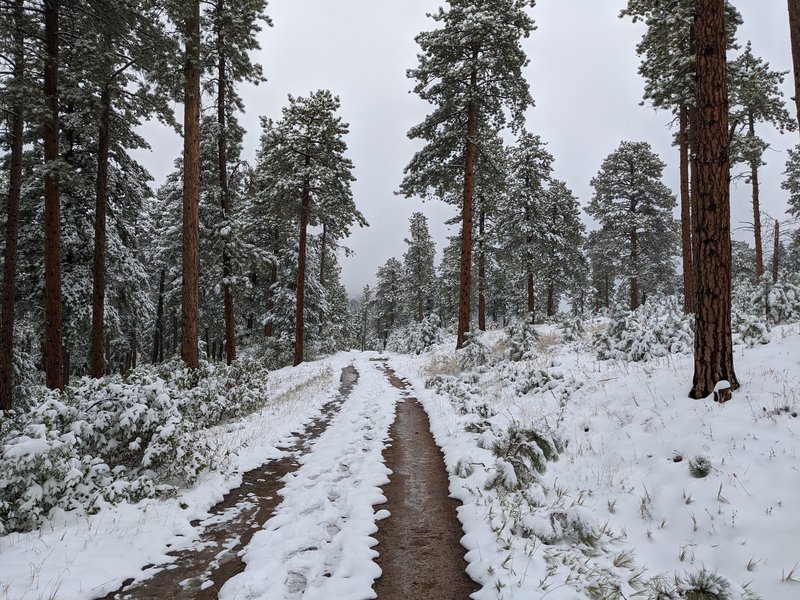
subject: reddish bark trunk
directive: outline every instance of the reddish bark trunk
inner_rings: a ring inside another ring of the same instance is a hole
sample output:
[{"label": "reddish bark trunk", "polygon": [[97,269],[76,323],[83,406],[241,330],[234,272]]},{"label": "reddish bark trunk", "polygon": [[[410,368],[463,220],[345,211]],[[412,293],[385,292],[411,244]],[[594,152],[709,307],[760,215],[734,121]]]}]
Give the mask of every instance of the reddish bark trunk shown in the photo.
[{"label": "reddish bark trunk", "polygon": [[46,55],[45,59],[43,85],[48,110],[44,122],[44,158],[46,166],[44,178],[44,268],[45,330],[44,362],[46,385],[52,389],[64,389],[63,347],[62,340],[62,306],[60,240],[61,236],[59,179],[57,174],[59,155],[59,100],[58,96],[59,58],[59,0],[45,0],[44,9]]},{"label": "reddish bark trunk", "polygon": [[[309,218],[310,198],[310,182],[306,180],[303,187],[299,229],[299,244],[296,299],[296,319],[294,365],[296,366],[303,362],[304,358],[304,316],[305,284],[307,228]],[[306,155],[305,162],[307,168],[310,164],[310,158]]]},{"label": "reddish bark trunk", "polygon": [[689,163],[688,122],[688,111],[685,105],[681,105],[679,113],[679,141],[680,163],[680,191],[681,213],[682,259],[684,286],[684,313],[689,314],[694,312],[694,270],[692,252],[692,227],[691,202],[689,180]]},{"label": "reddish bark trunk", "polygon": [[[224,51],[224,42],[221,26],[217,33],[218,51],[218,85],[217,114],[219,130],[218,141],[218,155],[219,181],[221,196],[221,206],[224,222],[228,220],[230,213],[230,196],[227,165],[226,92],[227,81],[226,76],[226,59]],[[235,320],[234,315],[234,301],[230,281],[232,274],[232,269],[230,253],[227,242],[225,242],[222,251],[223,275],[223,295],[225,330],[225,342],[226,362],[229,366],[236,358]],[[223,11],[223,0],[217,0],[217,11],[220,19]]]},{"label": "reddish bark trunk", "polygon": [[[19,226],[20,198],[21,194],[24,121],[23,106],[21,102],[15,102],[10,111],[10,143],[9,186],[7,200],[6,242],[4,256],[4,271],[2,295],[2,304],[0,308],[0,411],[10,411],[13,405],[13,350],[16,273]],[[14,87],[22,85],[25,67],[24,36],[22,25],[24,7],[23,0],[17,0],[14,6],[14,32],[13,83]]]},{"label": "reddish bark trunk", "polygon": [[94,378],[101,378],[105,374],[104,339],[105,281],[106,223],[108,184],[109,150],[111,106],[110,90],[108,84],[103,89],[100,96],[101,112],[98,141],[95,208],[92,320],[90,339],[89,362],[89,375]]},{"label": "reddish bark trunk", "polygon": [[774,226],[773,252],[772,271],[772,278],[773,284],[777,282],[779,271],[779,260],[780,238],[780,225],[776,218]]},{"label": "reddish bark trunk", "polygon": [[272,314],[275,308],[273,289],[274,284],[277,283],[277,264],[273,264],[271,268],[270,282],[268,288],[268,297],[267,306],[269,315],[268,320],[265,325],[264,333],[265,337],[272,337],[274,328],[272,317]]},{"label": "reddish bark trunk", "polygon": [[[324,290],[325,274],[325,254],[327,239],[327,229],[325,224],[323,222],[321,238],[320,261],[320,266],[319,279],[320,285]],[[324,313],[322,309],[320,309],[319,335],[322,336],[324,328]]]},{"label": "reddish bark trunk", "polygon": [[[763,251],[763,244],[761,226],[759,187],[758,163],[755,161],[750,164],[752,190],[753,220],[755,246],[756,268],[756,283],[760,282],[764,272]],[[748,120],[749,132],[751,136],[755,136],[754,125],[754,120],[752,115],[748,115]]]},{"label": "reddish bark trunk", "polygon": [[724,0],[695,0],[695,20],[697,75],[697,103],[698,111],[694,133],[697,162],[697,245],[699,254],[697,262],[696,318],[694,352],[695,371],[690,397],[703,398],[711,394],[718,382],[726,379],[734,390],[739,386],[734,370],[731,330],[731,286],[730,183],[728,115],[728,97]]},{"label": "reddish bark trunk", "polygon": [[[637,309],[639,305],[639,297],[638,274],[638,246],[638,233],[635,227],[631,230],[630,236],[631,254],[631,264],[635,274],[630,277],[630,310],[633,311]],[[632,200],[632,211],[635,211],[635,204]]]},{"label": "reddish bark trunk", "polygon": [[482,205],[479,212],[479,234],[480,238],[479,245],[478,268],[478,326],[481,331],[486,331],[486,311],[485,288],[486,284],[485,279],[485,244],[484,240],[485,226],[485,212],[482,201]]},{"label": "reddish bark trunk", "polygon": [[[461,349],[465,345],[470,328],[471,306],[471,279],[473,208],[475,153],[475,139],[477,132],[477,109],[472,99],[467,109],[467,135],[465,151],[465,162],[462,216],[461,248],[460,259],[460,290],[459,313],[456,349]],[[471,74],[470,89],[474,90],[477,84],[477,73],[474,67]],[[478,50],[473,50],[473,65],[477,60]]]},{"label": "reddish bark trunk", "polygon": [[788,5],[790,32],[791,48],[793,64],[795,93],[794,97],[796,108],[796,116],[800,124],[800,0],[788,0]]},{"label": "reddish bark trunk", "polygon": [[191,369],[199,368],[199,322],[199,192],[200,172],[199,161],[200,141],[199,136],[200,102],[200,31],[199,0],[192,0],[191,15],[186,18],[185,25],[186,40],[184,111],[184,173],[183,206],[183,244],[182,327],[181,356],[186,365]]},{"label": "reddish bark trunk", "polygon": [[163,308],[165,277],[165,270],[163,267],[160,272],[159,287],[156,318],[154,336],[152,359],[152,363],[156,364],[159,360],[163,359]]},{"label": "reddish bark trunk", "polygon": [[554,286],[550,283],[547,288],[547,316],[552,317],[555,313],[555,307],[554,303],[555,299],[554,292]]}]

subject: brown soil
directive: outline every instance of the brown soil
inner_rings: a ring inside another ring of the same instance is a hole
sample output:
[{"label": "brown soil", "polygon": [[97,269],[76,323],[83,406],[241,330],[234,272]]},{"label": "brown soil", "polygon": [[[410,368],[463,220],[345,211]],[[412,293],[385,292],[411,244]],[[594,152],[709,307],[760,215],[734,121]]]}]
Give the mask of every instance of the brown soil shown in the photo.
[{"label": "brown soil", "polygon": [[390,517],[379,522],[379,531],[375,536],[378,541],[376,548],[380,555],[376,562],[384,573],[375,583],[374,589],[379,600],[464,600],[480,587],[467,576],[464,549],[459,543],[463,532],[456,515],[459,502],[448,497],[449,482],[441,453],[432,436],[427,415],[417,400],[409,395],[408,385],[387,367],[385,371],[391,383],[404,391],[405,399],[397,404],[396,419],[390,430],[391,444],[384,453],[387,466],[394,472],[383,491],[389,502],[382,506],[391,513]]},{"label": "brown soil", "polygon": [[281,501],[279,491],[283,486],[283,477],[299,468],[298,457],[309,451],[310,443],[323,432],[357,381],[359,373],[351,366],[343,368],[338,397],[324,405],[319,416],[308,425],[285,450],[289,453],[286,457],[270,461],[258,468],[244,474],[242,485],[225,495],[222,501],[211,509],[209,518],[192,524],[203,530],[192,549],[169,553],[175,560],[167,565],[153,566],[143,569],[141,577],[150,577],[138,583],[128,579],[120,589],[105,596],[103,600],[142,599],[215,599],[226,581],[244,570],[245,565],[238,554],[250,541],[255,532],[261,529]]}]

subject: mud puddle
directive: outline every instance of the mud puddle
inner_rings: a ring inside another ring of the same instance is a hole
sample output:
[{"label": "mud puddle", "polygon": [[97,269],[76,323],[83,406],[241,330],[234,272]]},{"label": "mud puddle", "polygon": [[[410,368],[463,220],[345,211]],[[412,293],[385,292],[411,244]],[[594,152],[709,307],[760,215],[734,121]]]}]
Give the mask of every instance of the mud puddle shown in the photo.
[{"label": "mud puddle", "polygon": [[176,559],[171,564],[156,566],[151,565],[143,569],[142,577],[150,577],[137,583],[127,580],[120,589],[105,596],[103,600],[215,599],[226,581],[244,570],[245,565],[239,554],[270,517],[283,498],[278,493],[283,486],[283,477],[299,468],[298,458],[308,451],[312,442],[322,434],[358,380],[358,374],[354,367],[348,365],[342,371],[338,396],[324,405],[320,414],[299,433],[291,445],[283,449],[290,454],[282,458],[270,461],[258,468],[244,474],[242,484],[225,495],[222,501],[213,507],[205,520],[191,523],[203,530],[191,549],[168,554]]}]

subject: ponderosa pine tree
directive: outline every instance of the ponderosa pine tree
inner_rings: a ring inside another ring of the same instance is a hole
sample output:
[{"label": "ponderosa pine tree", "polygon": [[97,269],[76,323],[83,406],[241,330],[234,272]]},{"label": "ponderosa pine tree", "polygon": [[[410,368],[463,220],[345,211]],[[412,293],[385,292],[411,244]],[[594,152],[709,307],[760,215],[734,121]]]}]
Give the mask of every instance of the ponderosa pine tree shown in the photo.
[{"label": "ponderosa pine tree", "polygon": [[435,279],[434,259],[435,255],[435,244],[430,235],[427,219],[421,212],[414,212],[409,219],[410,238],[404,240],[408,247],[404,255],[404,284],[403,289],[406,305],[410,314],[419,322],[423,320],[427,312],[431,309]]},{"label": "ponderosa pine tree", "polygon": [[[514,126],[522,125],[524,110],[532,104],[529,88],[521,70],[529,63],[520,41],[529,36],[535,25],[526,10],[534,5],[534,0],[452,0],[447,10],[440,8],[431,18],[442,27],[417,35],[416,40],[421,49],[418,67],[409,71],[407,76],[416,80],[415,91],[420,97],[434,105],[434,110],[424,121],[409,131],[409,138],[425,140],[426,146],[414,156],[405,170],[406,176],[401,186],[401,192],[407,196],[417,195],[438,197],[461,206],[461,238],[459,308],[457,348],[463,347],[467,340],[471,315],[473,207],[476,151],[483,141],[478,132],[501,130],[509,113]],[[463,185],[459,186],[451,174],[455,165],[463,168]]]},{"label": "ponderosa pine tree", "polygon": [[796,116],[800,128],[800,0],[788,0],[789,25],[790,33],[790,41],[794,76],[794,80]]},{"label": "ponderosa pine tree", "polygon": [[395,258],[390,258],[378,269],[376,286],[374,291],[373,306],[375,317],[376,332],[382,342],[384,350],[389,336],[395,329],[403,324],[402,310],[403,306],[403,268],[400,262]]},{"label": "ponderosa pine tree", "polygon": [[262,120],[263,131],[259,161],[268,168],[261,176],[261,185],[267,195],[280,199],[287,217],[297,223],[299,236],[296,301],[294,365],[300,364],[304,359],[307,232],[308,227],[326,223],[335,223],[337,230],[344,233],[355,223],[365,225],[366,221],[355,206],[351,189],[353,162],[345,156],[347,147],[344,139],[350,127],[336,114],[340,107],[339,99],[325,89],[304,97],[289,96],[289,105],[283,109],[281,121]]},{"label": "ponderosa pine tree", "polygon": [[4,97],[2,103],[7,108],[9,116],[9,143],[10,147],[5,239],[3,284],[0,308],[0,411],[10,411],[13,405],[13,352],[16,276],[20,219],[19,220],[22,179],[23,175],[22,160],[23,156],[25,113],[25,96],[28,89],[28,75],[26,71],[26,18],[23,0],[16,0],[9,8],[10,26],[0,31],[0,42],[3,48],[3,54],[9,57],[12,71],[11,79],[2,91]]},{"label": "ponderosa pine tree", "polygon": [[727,65],[726,56],[725,6],[723,0],[695,0],[695,31],[697,87],[697,116],[694,134],[696,140],[697,196],[696,227],[698,252],[694,354],[695,369],[690,397],[698,399],[710,396],[720,381],[727,381],[731,388],[721,393],[720,400],[725,400],[739,385],[734,371],[731,323],[731,263],[729,125]]},{"label": "ponderosa pine tree", "polygon": [[545,144],[539,136],[523,131],[516,145],[509,149],[509,167],[511,183],[510,192],[499,205],[499,217],[503,238],[500,245],[510,251],[524,277],[527,302],[527,313],[532,319],[535,312],[535,279],[539,249],[538,245],[541,240],[544,226],[542,220],[546,202],[547,190],[552,173],[553,156],[545,149]]},{"label": "ponderosa pine tree", "polygon": [[794,217],[800,217],[800,145],[798,145],[788,150],[784,173],[784,179],[780,186],[789,193],[788,206],[787,212]]},{"label": "ponderosa pine tree", "polygon": [[648,267],[642,252],[650,245],[672,249],[675,226],[671,213],[677,201],[661,180],[665,164],[653,153],[649,144],[642,142],[622,142],[619,148],[604,160],[598,173],[590,182],[595,191],[586,211],[599,222],[607,240],[612,246],[618,273],[627,277],[630,282],[630,309],[634,310],[640,305],[640,280]]},{"label": "ponderosa pine tree", "polygon": [[747,165],[748,173],[747,178],[751,184],[752,194],[753,222],[756,257],[756,282],[760,281],[764,271],[763,248],[761,228],[760,193],[759,184],[759,169],[763,164],[763,153],[770,147],[765,140],[756,134],[756,125],[760,123],[769,124],[781,132],[795,129],[795,123],[785,108],[781,86],[787,73],[770,70],[769,65],[752,53],[752,45],[748,41],[742,54],[729,64],[729,94],[731,129],[733,133],[731,144],[731,163],[741,162]]}]

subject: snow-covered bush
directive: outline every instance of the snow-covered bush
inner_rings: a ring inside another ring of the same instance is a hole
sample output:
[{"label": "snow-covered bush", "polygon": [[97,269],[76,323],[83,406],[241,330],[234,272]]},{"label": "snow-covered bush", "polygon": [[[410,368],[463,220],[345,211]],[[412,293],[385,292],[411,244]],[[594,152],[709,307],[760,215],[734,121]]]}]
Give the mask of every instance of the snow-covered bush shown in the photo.
[{"label": "snow-covered bush", "polygon": [[37,527],[55,509],[94,512],[105,502],[134,501],[172,492],[176,486],[192,483],[203,469],[217,467],[220,459],[204,441],[201,430],[226,419],[251,412],[267,401],[266,373],[257,362],[243,359],[231,367],[203,363],[200,369],[191,372],[176,361],[159,366],[136,369],[125,376],[111,376],[100,379],[85,378],[61,393],[39,387],[30,403],[33,408],[13,413],[0,424],[0,532],[28,530]]},{"label": "snow-covered bush", "polygon": [[437,314],[431,314],[418,323],[413,323],[392,332],[387,340],[387,350],[399,353],[419,355],[429,350],[435,345],[443,341],[443,332],[440,319]]},{"label": "snow-covered bush", "polygon": [[751,309],[755,314],[760,315],[770,324],[794,323],[800,320],[800,287],[791,281],[779,281],[773,284],[770,275],[765,273],[751,298]]},{"label": "snow-covered bush", "polygon": [[562,339],[564,343],[578,342],[583,340],[585,335],[585,330],[583,322],[581,318],[576,316],[572,318],[568,318],[564,320],[561,326],[562,335]]},{"label": "snow-covered bush", "polygon": [[710,474],[712,467],[710,460],[706,456],[698,455],[688,461],[688,468],[692,477],[697,478],[704,478]]},{"label": "snow-covered bush", "polygon": [[572,507],[537,511],[527,515],[522,519],[519,527],[521,535],[525,537],[535,537],[541,540],[544,544],[551,545],[562,543],[566,541],[572,543],[580,543],[593,547],[597,545],[602,535],[599,529],[592,518],[583,507],[574,506]]},{"label": "snow-covered bush", "polygon": [[462,349],[458,351],[458,356],[460,368],[465,371],[486,365],[489,359],[489,350],[483,338],[482,332],[478,331],[473,331],[468,334],[467,344]]},{"label": "snow-covered bush", "polygon": [[761,344],[768,344],[771,340],[771,335],[769,325],[762,317],[734,311],[732,315],[732,331],[734,338],[734,343],[740,343],[749,347]]},{"label": "snow-covered bush", "polygon": [[509,358],[513,361],[520,361],[533,356],[535,345],[539,337],[534,324],[532,314],[522,319],[515,319],[511,321],[506,330],[509,346]]},{"label": "snow-covered bush", "polygon": [[558,438],[547,432],[530,427],[526,428],[513,421],[507,429],[495,434],[492,451],[496,458],[494,476],[487,482],[487,489],[500,488],[510,491],[526,488],[537,479],[538,475],[544,473],[548,461],[556,460],[563,448]]},{"label": "snow-covered bush", "polygon": [[615,306],[612,312],[607,330],[596,335],[594,345],[599,360],[645,361],[675,353],[691,354],[693,346],[693,316],[683,314],[676,297],[654,296],[645,304],[632,313],[619,306]]}]

